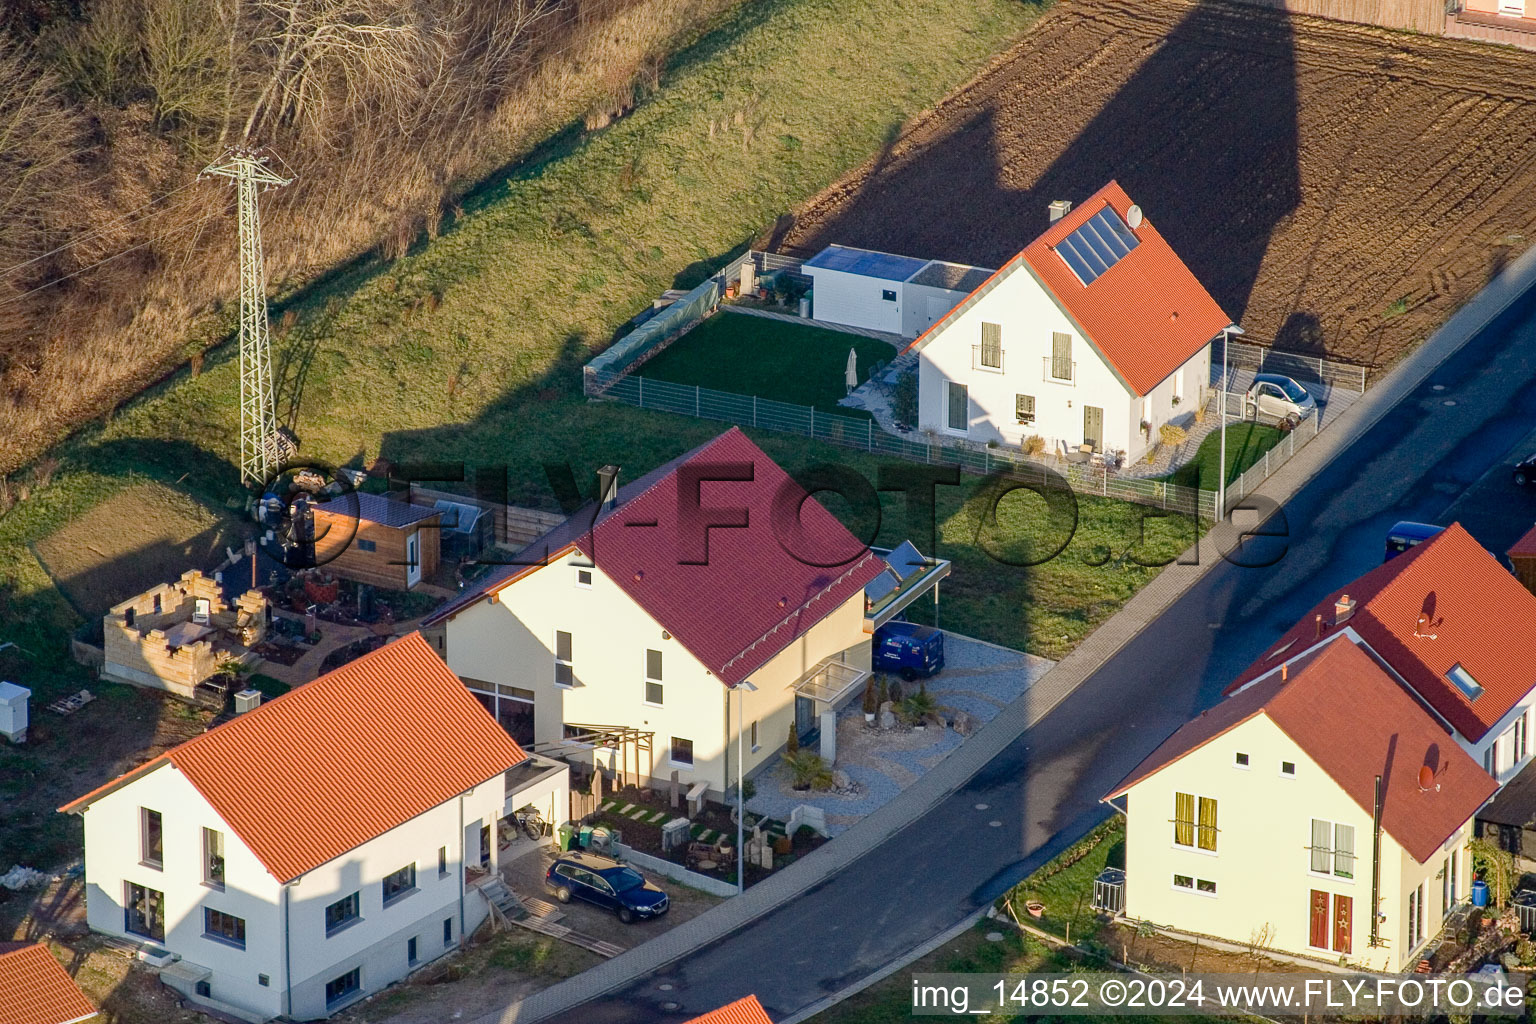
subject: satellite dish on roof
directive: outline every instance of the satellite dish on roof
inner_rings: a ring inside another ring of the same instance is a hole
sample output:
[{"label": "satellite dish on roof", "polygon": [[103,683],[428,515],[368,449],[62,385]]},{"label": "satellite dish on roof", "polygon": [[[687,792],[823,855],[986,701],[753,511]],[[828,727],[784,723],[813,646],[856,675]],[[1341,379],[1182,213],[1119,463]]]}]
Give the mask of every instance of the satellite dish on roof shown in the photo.
[{"label": "satellite dish on roof", "polygon": [[1143,219],[1143,215],[1139,205],[1132,204],[1128,210],[1126,220],[1129,227],[1134,230],[1141,226]]},{"label": "satellite dish on roof", "polygon": [[1426,764],[1419,767],[1419,792],[1427,792],[1431,789],[1439,789],[1435,782],[1435,770]]}]

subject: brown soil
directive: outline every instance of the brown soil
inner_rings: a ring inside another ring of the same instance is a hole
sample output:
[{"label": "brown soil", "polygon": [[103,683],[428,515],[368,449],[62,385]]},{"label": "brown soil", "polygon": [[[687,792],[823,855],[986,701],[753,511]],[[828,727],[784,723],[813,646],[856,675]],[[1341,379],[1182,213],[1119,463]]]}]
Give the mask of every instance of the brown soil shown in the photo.
[{"label": "brown soil", "polygon": [[782,250],[813,251],[831,242],[998,267],[1044,229],[1050,200],[1082,201],[1112,177],[1118,180],[1252,341],[1387,367],[1415,346],[1536,237],[1536,107],[1536,53],[1192,0],[1069,0],[1047,15],[1011,52],[909,129],[889,150],[813,199],[769,242]]},{"label": "brown soil", "polygon": [[183,572],[195,568],[206,570],[225,559],[224,548],[242,543],[236,535],[238,528],[230,517],[162,484],[150,483],[129,488],[104,501],[37,544],[35,554],[76,611],[87,619],[102,615],[109,607],[154,585],[177,579]]}]

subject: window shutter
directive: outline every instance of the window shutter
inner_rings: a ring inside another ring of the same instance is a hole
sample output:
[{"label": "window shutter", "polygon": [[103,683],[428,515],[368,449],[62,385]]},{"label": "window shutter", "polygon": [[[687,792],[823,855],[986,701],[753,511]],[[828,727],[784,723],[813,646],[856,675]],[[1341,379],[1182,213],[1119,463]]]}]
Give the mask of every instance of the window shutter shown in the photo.
[{"label": "window shutter", "polygon": [[1217,802],[1214,798],[1201,797],[1199,805],[1199,848],[1204,850],[1215,851],[1217,847]]},{"label": "window shutter", "polygon": [[949,394],[948,427],[955,430],[968,430],[968,389],[966,385],[955,382],[949,382]]},{"label": "window shutter", "polygon": [[983,322],[981,326],[981,365],[991,368],[1001,368],[1002,363],[1001,346],[1001,325]]},{"label": "window shutter", "polygon": [[647,678],[654,680],[660,680],[663,678],[662,673],[662,652],[654,650],[647,650]]},{"label": "window shutter", "polygon": [[1053,332],[1052,364],[1052,376],[1057,379],[1065,380],[1072,379],[1071,364],[1072,360],[1071,343],[1072,338],[1069,333]]},{"label": "window shutter", "polygon": [[1309,945],[1318,948],[1328,948],[1329,903],[1328,894],[1318,890],[1310,890],[1309,931]]}]

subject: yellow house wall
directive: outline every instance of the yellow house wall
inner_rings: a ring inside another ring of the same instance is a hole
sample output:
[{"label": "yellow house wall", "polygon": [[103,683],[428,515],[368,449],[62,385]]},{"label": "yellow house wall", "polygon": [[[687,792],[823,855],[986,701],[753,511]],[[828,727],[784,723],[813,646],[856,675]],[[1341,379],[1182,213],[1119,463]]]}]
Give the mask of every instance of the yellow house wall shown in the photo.
[{"label": "yellow house wall", "polygon": [[[1267,717],[1256,716],[1135,785],[1127,794],[1126,911],[1128,917],[1247,944],[1267,928],[1268,948],[1336,962],[1340,953],[1310,947],[1310,894],[1313,889],[1353,898],[1350,963],[1373,969],[1398,971],[1416,950],[1407,950],[1406,895],[1421,882],[1427,882],[1426,934],[1431,938],[1438,932],[1444,912],[1439,872],[1447,855],[1463,856],[1457,899],[1469,889],[1463,846],[1471,828],[1466,827],[1426,864],[1419,864],[1384,830],[1382,838],[1381,878],[1382,948],[1370,948],[1372,812],[1358,804]],[[1315,817],[1354,826],[1356,860],[1353,880],[1310,872],[1311,820]],[[1175,792],[1214,797],[1218,803],[1218,840],[1215,854],[1173,845]],[[1172,886],[1174,873],[1217,882],[1215,897]],[[1297,764],[1294,779],[1280,774],[1281,760]],[[1235,765],[1238,751],[1250,756],[1247,770]]]},{"label": "yellow house wall", "polygon": [[[447,623],[445,662],[459,676],[532,690],[535,696],[535,743],[559,740],[564,723],[631,726],[654,733],[651,763],[643,763],[639,770],[662,782],[676,769],[684,786],[703,780],[718,795],[737,775],[735,733],[738,701],[721,682],[675,639],[663,639],[663,627],[600,570],[593,567],[591,588],[577,585],[577,569],[568,555],[536,570],[504,589],[493,601],[480,601],[462,611]],[[742,697],[747,735],[754,720],[759,723],[757,748],[744,744],[745,768],[749,775],[785,744],[793,717],[792,683],[820,659],[847,650],[847,660],[866,670],[870,665],[869,638],[863,631],[863,593],[849,599],[749,677],[758,690]],[[555,631],[571,632],[574,687],[558,687],[554,681]],[[646,650],[662,651],[664,698],[661,706],[645,703]],[[669,761],[672,736],[693,740],[695,761],[691,768]]]}]

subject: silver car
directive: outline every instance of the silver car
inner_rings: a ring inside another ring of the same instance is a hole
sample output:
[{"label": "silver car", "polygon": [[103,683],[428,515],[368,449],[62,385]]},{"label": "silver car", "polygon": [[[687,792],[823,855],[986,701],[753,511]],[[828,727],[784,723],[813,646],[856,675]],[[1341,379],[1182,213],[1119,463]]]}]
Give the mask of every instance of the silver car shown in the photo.
[{"label": "silver car", "polygon": [[1277,420],[1291,419],[1296,423],[1311,416],[1316,408],[1316,401],[1303,387],[1290,377],[1267,372],[1256,374],[1252,385],[1245,395],[1243,411],[1244,417],[1252,419],[1265,418]]}]

